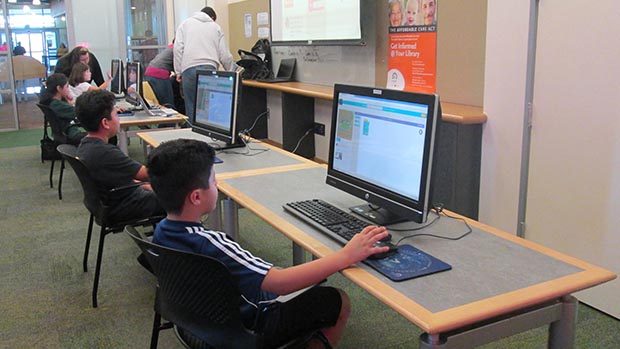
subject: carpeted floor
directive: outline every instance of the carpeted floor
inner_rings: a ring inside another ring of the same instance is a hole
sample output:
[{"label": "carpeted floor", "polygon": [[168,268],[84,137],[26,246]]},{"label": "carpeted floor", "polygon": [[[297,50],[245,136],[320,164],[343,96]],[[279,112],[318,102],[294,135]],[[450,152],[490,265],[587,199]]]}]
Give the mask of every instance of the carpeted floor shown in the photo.
[{"label": "carpeted floor", "polygon": [[[63,187],[63,200],[59,202],[56,190],[48,187],[49,162],[42,164],[37,144],[40,137],[33,134],[10,135],[15,143],[27,143],[31,145],[7,148],[6,134],[0,134],[0,247],[2,252],[0,256],[0,348],[146,348],[149,344],[155,280],[136,261],[138,250],[126,235],[119,234],[107,237],[104,254],[99,296],[99,308],[94,309],[89,305],[96,249],[96,238],[91,247],[89,271],[82,273],[81,265],[88,215],[82,204],[82,192],[76,177],[70,168],[66,169]],[[399,315],[341,276],[335,274],[328,283],[345,289],[352,298],[353,313],[340,348],[416,348],[421,331]],[[290,242],[266,224],[245,210],[240,210],[240,243],[256,254],[280,266],[288,266],[292,258]],[[577,337],[578,348],[617,348],[620,341],[620,322],[582,304],[579,309]],[[546,328],[540,328],[485,346],[485,348],[546,348]],[[160,348],[182,348],[170,330],[161,334]],[[131,140],[130,155],[142,161],[141,145],[135,140]]]}]

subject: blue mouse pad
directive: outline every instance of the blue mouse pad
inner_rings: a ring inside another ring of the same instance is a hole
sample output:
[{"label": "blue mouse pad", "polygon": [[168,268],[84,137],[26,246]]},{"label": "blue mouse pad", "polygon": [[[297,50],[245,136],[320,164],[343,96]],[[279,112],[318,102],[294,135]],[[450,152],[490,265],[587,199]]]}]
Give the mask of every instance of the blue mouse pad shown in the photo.
[{"label": "blue mouse pad", "polygon": [[362,261],[393,281],[401,281],[451,269],[450,265],[414,247],[410,245],[402,245],[398,247],[398,253],[382,259],[367,259]]}]

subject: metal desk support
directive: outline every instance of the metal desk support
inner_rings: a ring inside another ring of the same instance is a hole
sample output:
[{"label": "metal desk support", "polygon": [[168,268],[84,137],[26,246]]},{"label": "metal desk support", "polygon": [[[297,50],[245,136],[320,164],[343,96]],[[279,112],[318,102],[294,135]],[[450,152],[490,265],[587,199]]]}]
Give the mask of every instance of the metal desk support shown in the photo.
[{"label": "metal desk support", "polygon": [[574,348],[574,332],[576,320],[577,299],[572,296],[566,296],[555,302],[536,306],[530,309],[473,325],[461,331],[430,335],[425,333],[420,336],[420,349],[426,349],[435,348],[439,349],[458,348],[471,348],[481,345],[547,324],[549,324],[549,330],[548,347],[552,349],[567,349]]}]

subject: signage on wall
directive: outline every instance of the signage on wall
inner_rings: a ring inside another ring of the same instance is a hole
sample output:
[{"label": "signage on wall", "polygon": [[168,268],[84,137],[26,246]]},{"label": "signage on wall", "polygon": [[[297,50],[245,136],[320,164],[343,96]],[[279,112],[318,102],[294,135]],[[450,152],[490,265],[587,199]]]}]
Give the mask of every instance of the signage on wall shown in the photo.
[{"label": "signage on wall", "polygon": [[387,87],[394,89],[430,93],[434,93],[436,89],[436,58],[437,0],[388,0],[389,32]]}]

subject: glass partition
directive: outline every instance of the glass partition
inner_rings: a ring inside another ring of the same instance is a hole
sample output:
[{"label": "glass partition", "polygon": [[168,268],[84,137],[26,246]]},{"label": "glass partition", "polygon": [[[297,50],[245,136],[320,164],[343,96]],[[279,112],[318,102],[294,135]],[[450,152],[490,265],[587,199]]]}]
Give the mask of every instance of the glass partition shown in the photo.
[{"label": "glass partition", "polygon": [[125,0],[125,19],[128,60],[141,63],[141,66],[145,68],[158,53],[167,46],[165,16],[160,15],[165,13],[164,0]]},{"label": "glass partition", "polygon": [[15,130],[19,128],[17,113],[13,93],[14,89],[12,69],[10,48],[12,47],[8,28],[7,8],[6,0],[0,0],[0,131]]}]

